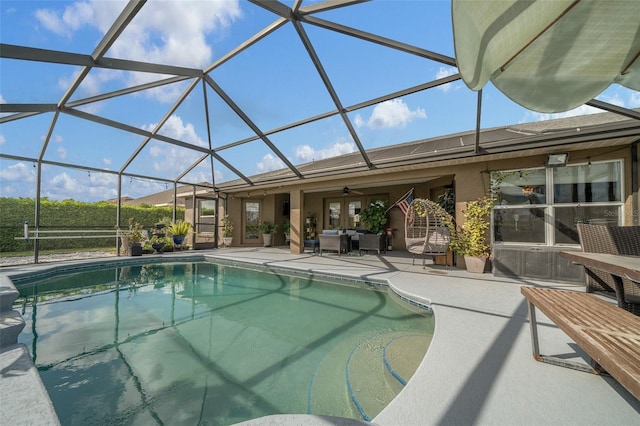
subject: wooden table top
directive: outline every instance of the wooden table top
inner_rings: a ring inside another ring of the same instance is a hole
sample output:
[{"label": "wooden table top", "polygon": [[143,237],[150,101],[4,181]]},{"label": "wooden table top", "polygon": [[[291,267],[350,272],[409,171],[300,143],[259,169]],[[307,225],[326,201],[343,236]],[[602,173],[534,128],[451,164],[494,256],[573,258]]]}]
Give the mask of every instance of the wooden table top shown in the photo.
[{"label": "wooden table top", "polygon": [[560,255],[576,263],[589,268],[599,269],[621,277],[627,278],[636,282],[640,282],[640,256],[626,256],[610,254],[570,251],[562,251]]}]

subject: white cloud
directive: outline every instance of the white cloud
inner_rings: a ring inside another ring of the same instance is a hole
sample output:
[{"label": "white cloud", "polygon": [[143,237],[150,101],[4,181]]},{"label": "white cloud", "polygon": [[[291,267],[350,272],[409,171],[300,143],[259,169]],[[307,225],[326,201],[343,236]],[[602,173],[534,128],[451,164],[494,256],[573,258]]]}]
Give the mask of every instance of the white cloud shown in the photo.
[{"label": "white cloud", "polygon": [[[210,65],[213,59],[213,50],[206,38],[212,32],[225,33],[232,23],[242,17],[239,0],[206,2],[202,1],[164,1],[160,8],[149,5],[142,8],[109,50],[108,56],[141,61],[162,63],[200,68]],[[35,16],[43,27],[56,34],[66,37],[73,37],[75,32],[85,26],[95,28],[104,35],[125,6],[126,1],[114,1],[90,0],[71,4],[65,7],[63,11],[52,9],[38,9]],[[157,78],[157,75],[142,73],[116,73],[104,70],[100,72],[92,71],[85,79],[81,87],[89,94],[99,93],[102,83],[118,78],[128,78],[127,85],[143,84]],[[169,95],[163,92],[176,89],[169,87],[149,91],[149,95],[155,96],[160,100],[166,99]]]},{"label": "white cloud", "polygon": [[[602,112],[603,111],[593,107],[583,105],[579,107],[568,111],[557,113],[542,113],[531,111],[527,112],[527,116],[531,116],[533,121],[543,121],[555,119],[565,118],[597,113]],[[525,121],[531,121],[531,120],[525,117]]]},{"label": "white cloud", "polygon": [[106,187],[111,187],[115,192],[115,188],[117,185],[118,177],[114,174],[108,173],[90,172],[88,181],[90,186],[96,188],[101,188],[100,191],[106,190],[105,186]]},{"label": "white cloud", "polygon": [[36,180],[36,172],[35,168],[29,166],[22,162],[20,162],[0,170],[0,179],[4,181],[13,182],[21,182],[34,183]]},{"label": "white cloud", "polygon": [[[182,118],[176,115],[172,115],[166,122],[161,129],[160,132],[164,135],[200,146],[205,146],[205,142],[198,136],[192,123],[183,123]],[[148,130],[152,130],[157,125],[153,124]]]},{"label": "white cloud", "polygon": [[212,60],[212,48],[206,43],[205,35],[216,30],[222,30],[230,26],[232,22],[240,18],[242,14],[239,1],[218,1],[214,2],[192,1],[186,6],[184,1],[164,2],[162,8],[144,8],[123,34],[122,38],[112,46],[115,52],[130,59],[137,58],[144,61],[161,62],[171,61],[170,63],[187,66],[204,67],[210,64]]},{"label": "white cloud", "polygon": [[602,100],[608,103],[622,107],[625,107],[625,102],[620,96],[618,93],[615,93],[611,96],[602,96]]},{"label": "white cloud", "polygon": [[65,7],[64,11],[60,14],[53,10],[49,9],[38,9],[35,13],[37,19],[45,28],[54,33],[62,36],[69,37],[82,26],[90,24],[94,21],[94,9],[90,3],[86,2],[77,2]]},{"label": "white cloud", "polygon": [[92,173],[87,176],[82,174],[83,172],[71,174],[64,172],[53,176],[43,185],[42,194],[46,197],[57,200],[68,199],[78,199],[89,202],[101,201],[117,197],[117,176],[106,173]]},{"label": "white cloud", "polygon": [[[156,4],[148,4],[140,10],[137,15],[110,49],[110,55],[120,58],[198,67],[203,67],[211,63],[212,51],[205,38],[209,32],[227,29],[233,22],[242,17],[242,12],[239,0],[206,2],[200,1],[166,1]],[[52,9],[38,9],[35,16],[43,27],[58,35],[69,36],[84,26],[94,27],[104,34],[124,7],[125,1],[112,1],[90,0],[92,1],[77,2],[65,7],[63,11]]]},{"label": "white cloud", "polygon": [[[441,66],[436,74],[436,79],[440,79],[454,74],[458,73],[458,69],[454,67],[449,67]],[[453,86],[453,83],[448,83],[437,87],[444,92],[448,92]]]},{"label": "white cloud", "polygon": [[[91,173],[88,177],[86,172],[78,171],[64,172],[52,176],[48,175],[43,179],[42,190],[42,196],[57,200],[74,198],[89,202],[105,200],[117,197],[117,175],[106,173]],[[0,170],[0,179],[3,183],[2,190],[4,196],[29,197],[35,196],[36,170],[32,165],[21,162]],[[44,165],[45,172],[52,169]]]},{"label": "white cloud", "polygon": [[6,143],[6,139],[4,135],[2,134],[0,134],[0,145],[2,145]]},{"label": "white cloud", "polygon": [[340,141],[327,148],[317,150],[308,145],[302,145],[296,148],[296,159],[302,162],[309,162],[326,158],[329,158],[353,152],[356,150],[355,144],[351,141]]},{"label": "white cloud", "polygon": [[65,173],[61,173],[50,178],[45,186],[45,192],[58,196],[61,194],[82,194],[84,189],[77,179],[73,179],[69,174]]},{"label": "white cloud", "polygon": [[[183,178],[185,181],[194,183],[207,182],[211,182],[211,170],[209,161],[204,161],[206,162],[200,164],[196,167]],[[219,170],[217,168],[214,172],[215,182],[220,182],[223,177],[223,173]]]},{"label": "white cloud", "polygon": [[412,111],[409,108],[401,99],[393,99],[381,103],[375,106],[371,115],[367,121],[358,115],[356,116],[355,121],[356,125],[360,127],[365,125],[369,128],[373,129],[388,128],[404,128],[408,124],[415,119],[426,119],[426,113],[424,109],[418,108]]},{"label": "white cloud", "polygon": [[[582,105],[571,110],[557,113],[540,113],[532,111],[527,113],[526,121],[543,121],[564,118],[586,115],[605,112],[601,109],[586,105]],[[608,95],[604,93],[598,96],[599,100],[624,108],[636,108],[640,107],[640,92],[630,92],[627,101],[618,92],[614,92]]]},{"label": "white cloud", "polygon": [[43,26],[50,31],[56,34],[64,36],[70,36],[71,32],[66,28],[64,23],[60,17],[53,10],[39,9],[35,13],[36,17],[42,26]]},{"label": "white cloud", "polygon": [[264,156],[262,160],[256,164],[257,169],[259,173],[267,172],[269,171],[281,169],[286,167],[285,163],[279,158],[270,153],[269,153]]},{"label": "white cloud", "polygon": [[105,158],[107,157],[103,158],[103,163],[106,167],[110,167],[112,164],[112,158]]},{"label": "white cloud", "polygon": [[65,148],[61,146],[57,149],[58,156],[61,160],[65,160],[67,157],[67,152]]},{"label": "white cloud", "polygon": [[[166,170],[166,164],[171,164],[174,169],[183,169],[191,165],[200,156],[197,152],[179,147],[168,143],[153,141],[149,149],[149,153],[154,160],[153,167],[156,171]],[[182,118],[176,115],[172,115],[163,126],[159,133],[172,138],[191,143],[198,146],[205,146],[205,142],[198,136],[192,123],[183,123]],[[157,126],[157,122],[142,127],[146,130],[152,131]]]}]

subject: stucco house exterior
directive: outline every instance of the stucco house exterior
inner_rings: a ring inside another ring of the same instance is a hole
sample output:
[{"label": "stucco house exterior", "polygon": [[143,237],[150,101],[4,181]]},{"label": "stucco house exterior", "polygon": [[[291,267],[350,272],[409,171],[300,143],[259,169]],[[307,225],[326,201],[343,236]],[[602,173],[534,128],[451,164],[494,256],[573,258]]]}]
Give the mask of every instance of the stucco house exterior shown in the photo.
[{"label": "stucco house exterior", "polygon": [[[569,118],[528,123],[456,134],[386,147],[367,151],[371,165],[366,163],[358,152],[301,165],[306,178],[300,180],[286,168],[251,177],[252,185],[240,180],[220,184],[217,191],[201,187],[179,193],[196,227],[193,244],[214,241],[222,247],[222,233],[211,227],[213,216],[198,214],[198,205],[215,206],[220,218],[227,214],[234,223],[233,246],[262,246],[262,236],[250,226],[256,222],[268,221],[280,225],[272,245],[282,246],[288,243],[291,253],[304,253],[309,229],[306,218],[314,216],[316,232],[331,228],[363,228],[356,213],[372,199],[382,199],[392,204],[413,189],[413,197],[433,199],[450,190],[455,196],[455,218],[459,224],[467,202],[478,198],[490,190],[492,177],[499,172],[503,177],[497,204],[491,217],[492,274],[547,280],[582,281],[583,271],[558,256],[558,251],[580,249],[575,224],[581,220],[596,223],[627,225],[638,224],[638,142],[640,138],[640,120],[612,113],[603,113]],[[397,208],[391,208],[389,225],[394,231],[389,243],[393,250],[405,250],[403,213]],[[567,154],[566,165],[554,166],[547,163],[550,154]],[[290,242],[286,242],[282,228],[287,219],[291,224]],[[454,263],[461,268],[465,261],[458,255]]]}]

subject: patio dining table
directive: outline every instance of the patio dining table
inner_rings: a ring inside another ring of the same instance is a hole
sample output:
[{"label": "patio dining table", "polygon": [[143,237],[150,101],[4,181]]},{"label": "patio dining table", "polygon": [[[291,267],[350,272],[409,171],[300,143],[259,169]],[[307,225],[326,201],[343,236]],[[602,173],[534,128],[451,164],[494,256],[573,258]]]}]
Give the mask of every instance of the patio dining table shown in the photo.
[{"label": "patio dining table", "polygon": [[627,256],[615,254],[594,253],[586,252],[576,252],[562,251],[560,255],[585,268],[585,272],[598,281],[600,279],[592,272],[593,268],[611,274],[615,284],[615,288],[618,305],[637,314],[640,312],[640,297],[636,296],[632,296],[630,301],[629,295],[625,293],[623,282],[625,278],[631,281],[640,288],[640,256]]}]

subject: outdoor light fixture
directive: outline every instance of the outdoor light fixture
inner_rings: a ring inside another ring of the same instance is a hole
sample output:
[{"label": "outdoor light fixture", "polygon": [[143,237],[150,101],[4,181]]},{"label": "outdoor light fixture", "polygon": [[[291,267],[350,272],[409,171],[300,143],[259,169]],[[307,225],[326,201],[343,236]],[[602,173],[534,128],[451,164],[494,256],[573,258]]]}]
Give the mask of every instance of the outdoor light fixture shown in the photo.
[{"label": "outdoor light fixture", "polygon": [[548,155],[546,163],[546,167],[559,167],[566,166],[568,159],[568,153],[553,153]]}]

